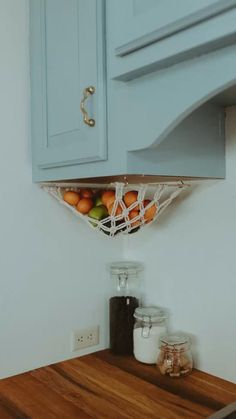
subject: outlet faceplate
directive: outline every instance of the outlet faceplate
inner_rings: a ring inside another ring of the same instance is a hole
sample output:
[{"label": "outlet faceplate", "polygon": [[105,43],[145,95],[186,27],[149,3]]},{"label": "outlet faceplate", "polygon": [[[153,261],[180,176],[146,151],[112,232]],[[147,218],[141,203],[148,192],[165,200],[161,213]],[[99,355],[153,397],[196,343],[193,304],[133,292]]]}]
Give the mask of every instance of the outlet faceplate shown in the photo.
[{"label": "outlet faceplate", "polygon": [[99,326],[98,326],[90,328],[81,330],[80,330],[73,332],[72,341],[72,350],[75,351],[92,346],[98,345],[99,343]]}]

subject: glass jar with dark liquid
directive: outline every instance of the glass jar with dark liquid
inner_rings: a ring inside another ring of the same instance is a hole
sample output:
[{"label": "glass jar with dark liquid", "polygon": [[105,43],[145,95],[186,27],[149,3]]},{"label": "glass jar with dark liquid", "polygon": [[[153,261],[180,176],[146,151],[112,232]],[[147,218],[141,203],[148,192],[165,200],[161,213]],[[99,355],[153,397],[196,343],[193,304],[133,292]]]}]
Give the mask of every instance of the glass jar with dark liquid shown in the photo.
[{"label": "glass jar with dark liquid", "polygon": [[110,348],[113,353],[125,355],[126,354],[133,354],[133,337],[134,317],[133,317],[135,309],[140,305],[139,284],[139,273],[142,269],[141,264],[134,262],[117,262],[111,264],[110,269],[111,275],[115,289],[114,296],[110,298],[109,304],[110,324]]}]

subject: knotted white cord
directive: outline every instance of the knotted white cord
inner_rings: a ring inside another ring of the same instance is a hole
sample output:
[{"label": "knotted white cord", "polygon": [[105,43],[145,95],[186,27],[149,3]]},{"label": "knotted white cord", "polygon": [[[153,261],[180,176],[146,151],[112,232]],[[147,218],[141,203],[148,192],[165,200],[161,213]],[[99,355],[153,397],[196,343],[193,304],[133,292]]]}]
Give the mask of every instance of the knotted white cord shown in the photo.
[{"label": "knotted white cord", "polygon": [[[175,184],[175,185],[166,183],[153,185],[154,184],[142,184],[134,186],[134,190],[138,192],[137,200],[127,208],[124,202],[123,198],[126,192],[132,190],[130,185],[118,182],[113,184],[113,188],[115,191],[115,200],[112,208],[111,215],[101,220],[97,220],[82,214],[74,207],[65,202],[63,198],[65,191],[77,191],[82,188],[89,186],[87,185],[80,185],[76,186],[76,183],[70,186],[70,184],[54,185],[42,185],[42,188],[50,194],[63,205],[68,208],[79,218],[85,221],[89,226],[98,231],[103,232],[109,237],[113,237],[118,233],[127,234],[140,229],[156,220],[161,214],[182,191],[190,186],[183,183]],[[154,204],[156,208],[156,212],[152,219],[147,221],[145,218],[145,214],[148,209],[153,207]],[[129,217],[129,212],[138,207],[139,209],[137,216],[131,219]],[[148,195],[149,189],[155,190],[152,193],[152,199],[148,198],[151,201],[145,206],[144,202]],[[118,208],[121,208],[122,212],[121,214],[116,214]],[[98,191],[105,188],[98,188]],[[166,197],[162,200],[165,193]],[[170,191],[172,187],[174,190]]]}]

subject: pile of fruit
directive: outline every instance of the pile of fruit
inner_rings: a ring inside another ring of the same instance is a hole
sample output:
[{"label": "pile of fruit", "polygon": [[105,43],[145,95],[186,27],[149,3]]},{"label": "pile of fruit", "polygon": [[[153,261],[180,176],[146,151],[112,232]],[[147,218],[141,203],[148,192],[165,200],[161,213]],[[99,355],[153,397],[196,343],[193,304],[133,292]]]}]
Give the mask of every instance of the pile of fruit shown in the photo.
[{"label": "pile of fruit", "polygon": [[[63,198],[66,203],[74,207],[80,213],[87,216],[92,219],[99,221],[103,220],[107,218],[107,222],[103,222],[108,228],[112,217],[115,221],[117,225],[124,223],[124,221],[128,222],[130,233],[138,230],[141,224],[151,222],[157,213],[158,209],[156,203],[148,199],[143,200],[142,203],[138,202],[138,191],[133,190],[124,193],[122,200],[117,200],[116,194],[115,190],[102,190],[84,189],[82,188],[76,191],[72,190],[68,190],[64,193]],[[139,214],[141,210],[142,216]],[[98,224],[94,223],[94,227]],[[124,217],[124,211],[126,215]]]}]

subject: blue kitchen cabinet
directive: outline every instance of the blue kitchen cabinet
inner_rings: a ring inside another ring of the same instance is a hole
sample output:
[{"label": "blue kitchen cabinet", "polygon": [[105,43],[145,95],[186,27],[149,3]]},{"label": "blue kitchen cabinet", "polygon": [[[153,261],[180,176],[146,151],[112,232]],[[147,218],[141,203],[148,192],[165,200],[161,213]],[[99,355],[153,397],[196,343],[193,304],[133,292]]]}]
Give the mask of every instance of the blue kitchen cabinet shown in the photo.
[{"label": "blue kitchen cabinet", "polygon": [[32,128],[33,172],[36,179],[40,177],[37,173],[41,172],[43,179],[43,172],[52,169],[59,173],[61,167],[83,164],[89,162],[105,161],[107,156],[106,105],[105,50],[104,32],[105,28],[105,4],[103,0],[30,0],[31,79]]},{"label": "blue kitchen cabinet", "polygon": [[[228,104],[214,102],[214,97],[224,90],[236,84],[236,0],[215,1],[211,0],[180,1],[176,10],[177,1],[145,0],[31,0],[31,78],[32,112],[33,176],[35,182],[95,178],[100,178],[122,179],[126,176],[144,176],[153,176],[225,178],[224,122],[225,117],[224,106]],[[90,121],[90,125],[84,122],[84,115],[81,109],[81,99]],[[84,96],[84,89],[94,86],[95,91],[91,90]],[[170,32],[161,35],[163,28],[169,28]],[[149,41],[154,32],[160,36]],[[177,30],[176,23],[183,25]]]},{"label": "blue kitchen cabinet", "polygon": [[108,37],[112,52],[110,59],[109,74],[112,79],[128,81],[149,73],[195,57],[232,44],[236,42],[236,0],[118,0],[108,0],[107,5],[107,13],[109,26]]}]

